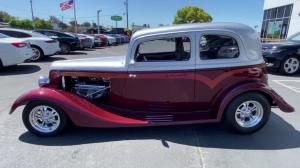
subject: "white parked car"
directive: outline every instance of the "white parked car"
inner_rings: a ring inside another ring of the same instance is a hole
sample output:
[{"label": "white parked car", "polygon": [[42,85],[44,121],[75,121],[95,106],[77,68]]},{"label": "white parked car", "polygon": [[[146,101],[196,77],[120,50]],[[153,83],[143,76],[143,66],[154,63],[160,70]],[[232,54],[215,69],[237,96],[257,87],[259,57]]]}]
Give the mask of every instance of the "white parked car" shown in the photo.
[{"label": "white parked car", "polygon": [[41,59],[46,56],[49,56],[54,55],[58,52],[60,51],[59,44],[59,42],[50,38],[47,37],[41,34],[30,31],[18,29],[5,28],[1,28],[0,31],[0,33],[4,34],[11,37],[24,39],[29,41],[32,49],[33,51],[33,55],[31,59],[29,60],[34,61],[36,61]]},{"label": "white parked car", "polygon": [[30,44],[25,40],[9,37],[0,33],[0,68],[3,67],[15,65],[22,63],[27,60],[31,58],[33,54],[31,47],[30,49]]}]

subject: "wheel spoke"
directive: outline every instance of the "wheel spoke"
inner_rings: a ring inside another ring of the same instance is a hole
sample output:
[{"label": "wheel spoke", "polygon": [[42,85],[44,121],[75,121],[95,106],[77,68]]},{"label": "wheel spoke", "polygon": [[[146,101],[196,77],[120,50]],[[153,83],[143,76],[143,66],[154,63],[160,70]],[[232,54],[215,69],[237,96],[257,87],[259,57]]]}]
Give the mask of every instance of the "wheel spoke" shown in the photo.
[{"label": "wheel spoke", "polygon": [[238,108],[237,108],[235,116],[235,118],[238,124],[242,127],[249,128],[255,126],[259,123],[261,122],[263,114],[263,108],[261,104],[259,102],[255,101],[247,101],[242,103],[241,104]]}]

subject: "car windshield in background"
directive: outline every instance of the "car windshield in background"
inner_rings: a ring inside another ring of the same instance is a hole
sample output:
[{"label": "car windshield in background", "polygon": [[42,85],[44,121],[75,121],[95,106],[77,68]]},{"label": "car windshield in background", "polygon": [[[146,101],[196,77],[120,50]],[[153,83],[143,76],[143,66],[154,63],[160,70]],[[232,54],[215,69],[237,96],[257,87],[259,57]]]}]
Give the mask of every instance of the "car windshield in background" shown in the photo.
[{"label": "car windshield in background", "polygon": [[31,32],[31,34],[35,37],[48,37],[40,33],[36,32]]},{"label": "car windshield in background", "polygon": [[300,33],[296,33],[298,34],[293,35],[289,38],[288,39],[288,40],[295,41],[299,41],[300,43]]}]

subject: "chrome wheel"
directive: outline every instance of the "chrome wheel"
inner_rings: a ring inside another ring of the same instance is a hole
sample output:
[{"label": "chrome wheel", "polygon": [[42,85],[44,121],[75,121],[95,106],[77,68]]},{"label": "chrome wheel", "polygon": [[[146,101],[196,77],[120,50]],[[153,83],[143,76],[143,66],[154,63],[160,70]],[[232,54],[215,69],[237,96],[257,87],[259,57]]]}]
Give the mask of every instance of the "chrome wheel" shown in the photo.
[{"label": "chrome wheel", "polygon": [[288,74],[292,74],[298,71],[299,70],[299,66],[300,64],[298,59],[296,58],[290,57],[292,58],[288,58],[284,63],[284,71]]},{"label": "chrome wheel", "polygon": [[255,101],[246,101],[238,106],[235,113],[235,119],[239,126],[243,127],[244,128],[249,128],[254,127],[262,121],[263,116],[264,112],[263,107],[259,102]]},{"label": "chrome wheel", "polygon": [[41,53],[39,49],[34,47],[32,47],[33,55],[30,59],[32,61],[36,61],[40,59],[41,55]]},{"label": "chrome wheel", "polygon": [[37,106],[30,111],[29,116],[29,121],[31,126],[37,131],[44,133],[50,133],[56,131],[56,130],[59,126],[61,121],[60,122],[60,117],[58,112],[53,108],[49,106],[43,105],[39,106]]}]

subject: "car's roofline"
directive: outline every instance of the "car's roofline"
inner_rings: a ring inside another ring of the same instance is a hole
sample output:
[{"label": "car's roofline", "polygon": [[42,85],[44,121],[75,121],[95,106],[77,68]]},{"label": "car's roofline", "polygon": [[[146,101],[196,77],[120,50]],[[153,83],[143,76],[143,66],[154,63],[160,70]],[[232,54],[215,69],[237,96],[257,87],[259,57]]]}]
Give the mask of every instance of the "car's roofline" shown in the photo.
[{"label": "car's roofline", "polygon": [[32,32],[32,30],[28,30],[15,28],[0,28],[0,30],[5,30],[16,31],[20,32],[27,33],[31,34]]},{"label": "car's roofline", "polygon": [[161,34],[164,33],[172,33],[189,31],[193,31],[210,30],[208,29],[215,30],[223,30],[232,31],[238,33],[247,33],[256,31],[252,28],[244,24],[239,23],[227,22],[216,22],[212,23],[203,23],[183,24],[177,25],[162,27],[156,28],[152,28],[140,30],[133,34],[132,39],[147,35]]}]

